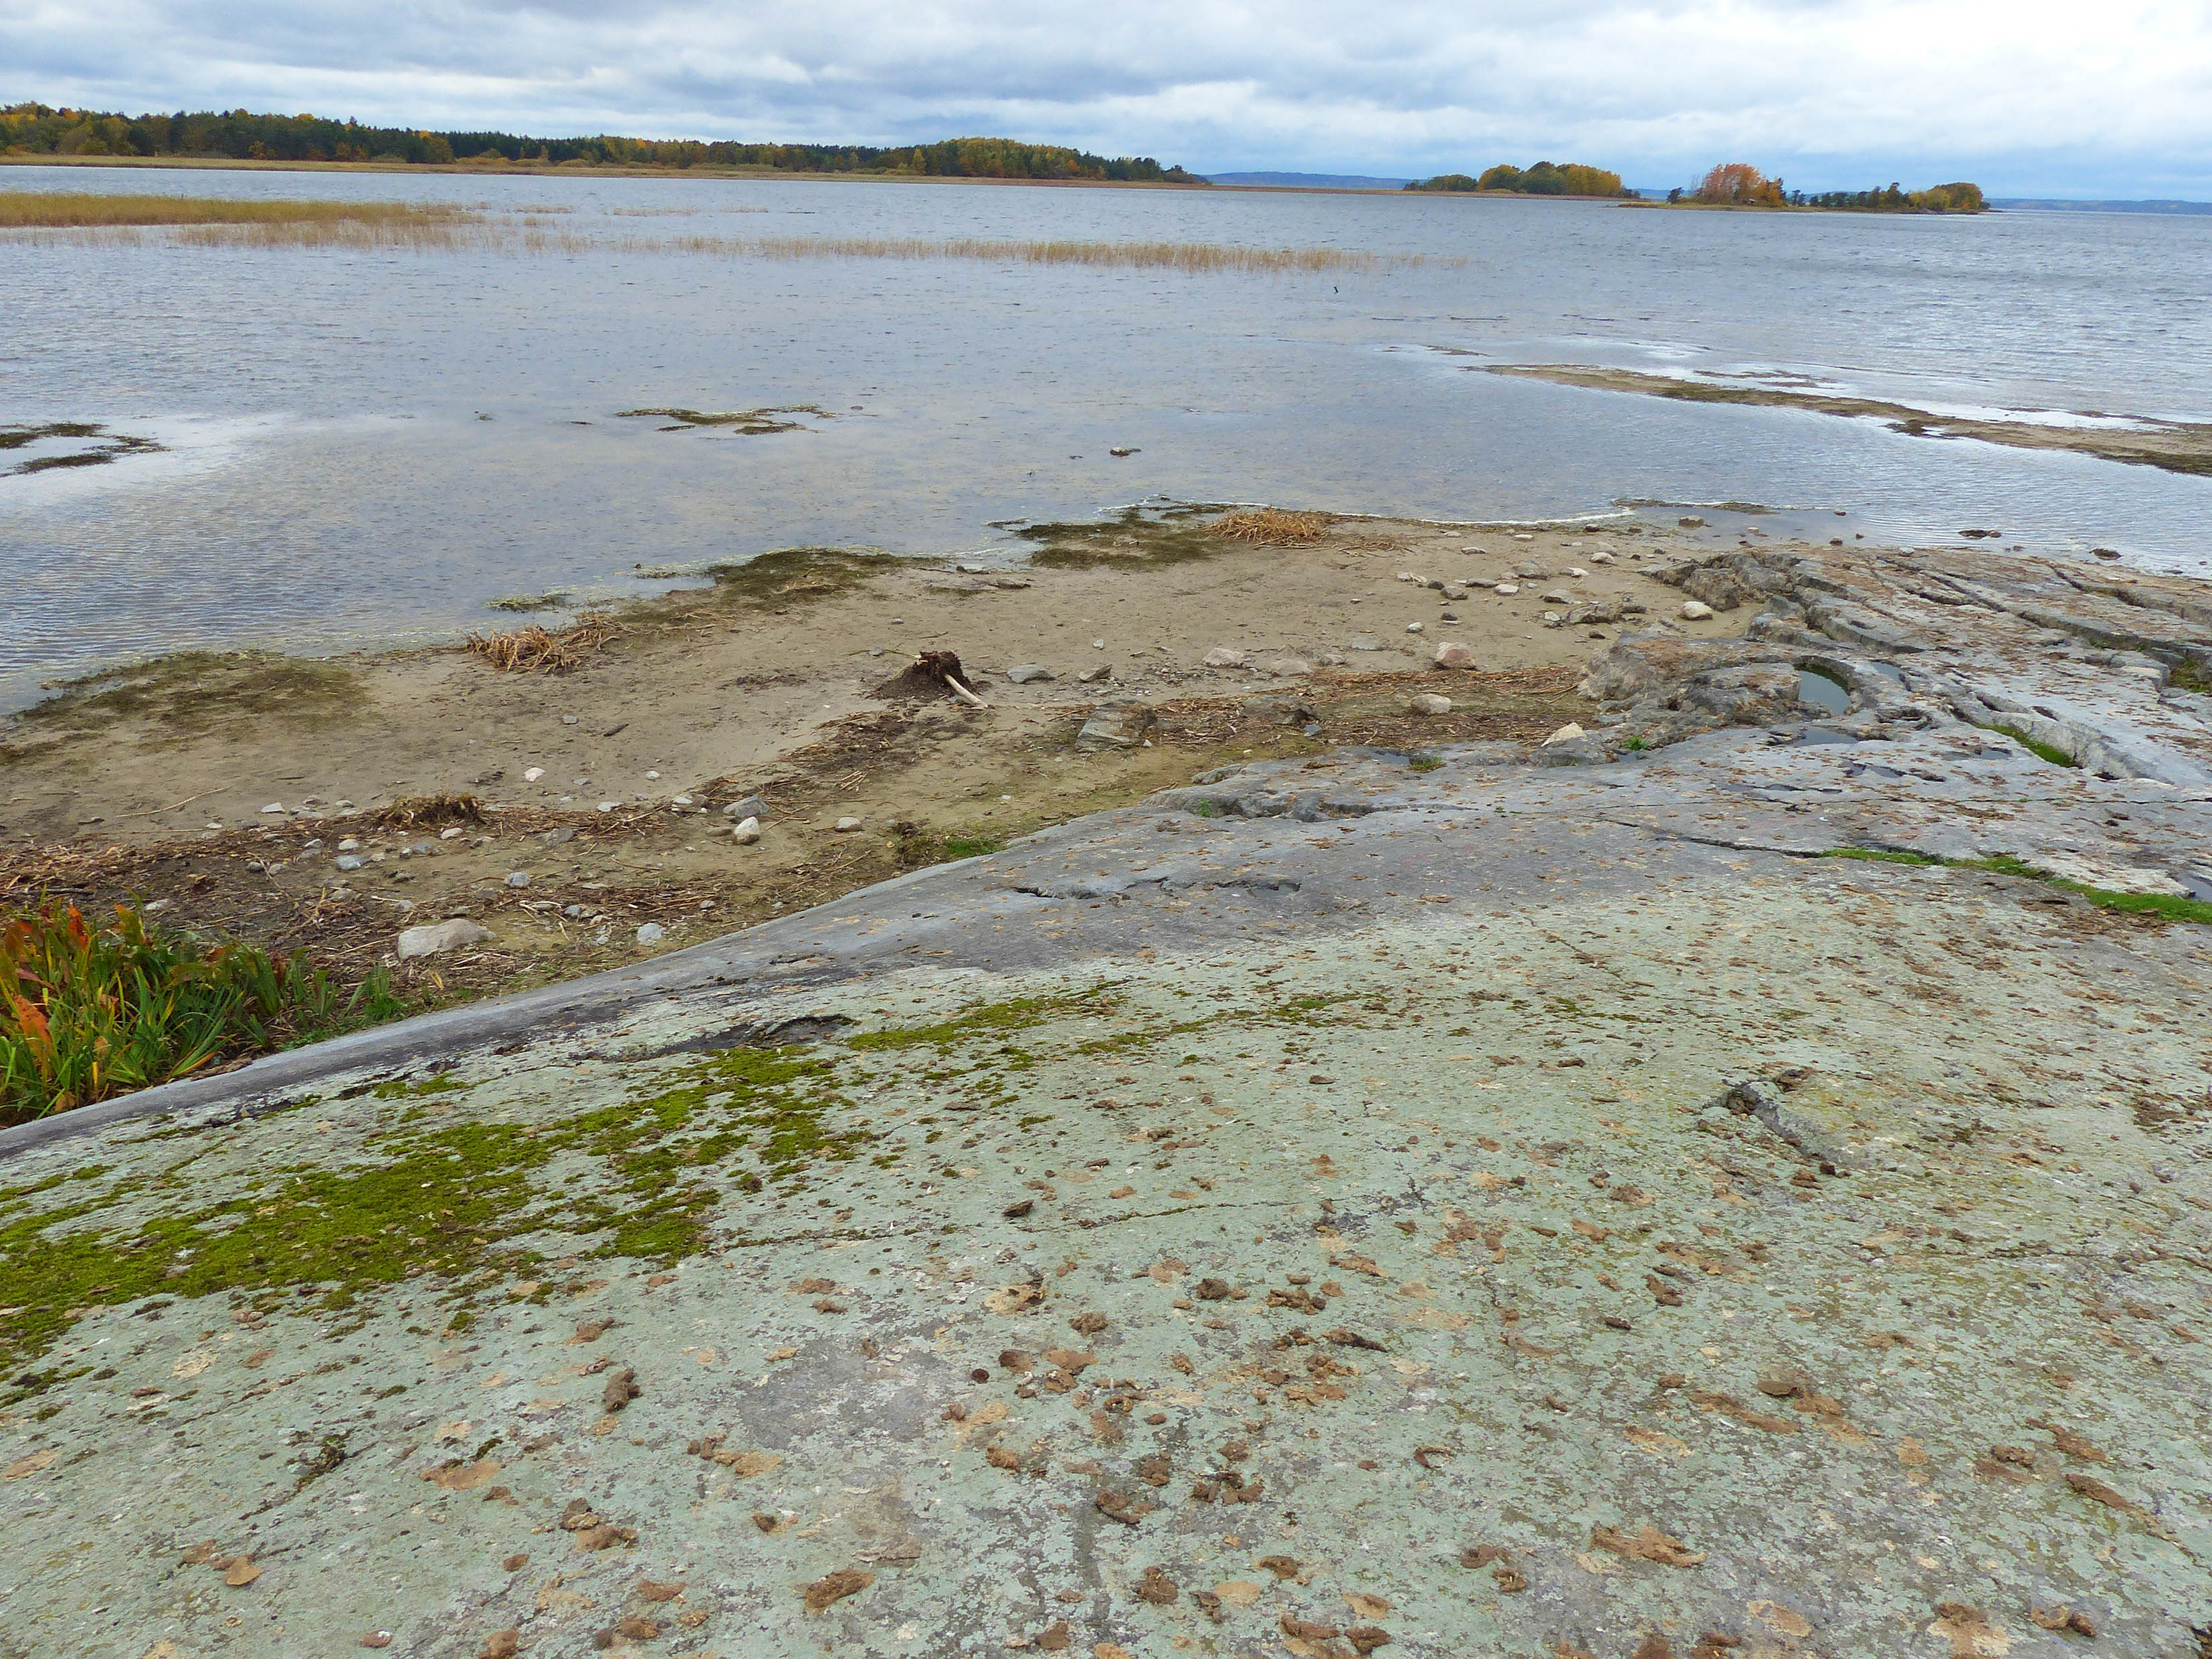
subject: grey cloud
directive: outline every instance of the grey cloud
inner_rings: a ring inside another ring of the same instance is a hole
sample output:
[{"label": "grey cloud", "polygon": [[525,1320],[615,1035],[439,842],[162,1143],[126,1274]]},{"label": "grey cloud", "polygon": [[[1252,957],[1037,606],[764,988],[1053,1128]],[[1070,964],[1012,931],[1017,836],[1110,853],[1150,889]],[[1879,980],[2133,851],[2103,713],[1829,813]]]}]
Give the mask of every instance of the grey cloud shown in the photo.
[{"label": "grey cloud", "polygon": [[343,9],[325,2],[0,0],[0,48],[19,94],[129,109],[245,105],[439,126],[890,143],[991,131],[1212,166],[1423,173],[1547,155],[1612,165],[1638,184],[1677,181],[1720,159],[1748,159],[1807,185],[1972,175],[1999,190],[2127,194],[2212,194],[2212,20],[2201,9],[2118,0],[2096,9],[1981,0],[1510,0],[1472,6],[1443,0],[1293,0],[1268,7],[1224,0],[981,0],[962,5],[826,0],[802,8],[718,1],[460,0]]}]

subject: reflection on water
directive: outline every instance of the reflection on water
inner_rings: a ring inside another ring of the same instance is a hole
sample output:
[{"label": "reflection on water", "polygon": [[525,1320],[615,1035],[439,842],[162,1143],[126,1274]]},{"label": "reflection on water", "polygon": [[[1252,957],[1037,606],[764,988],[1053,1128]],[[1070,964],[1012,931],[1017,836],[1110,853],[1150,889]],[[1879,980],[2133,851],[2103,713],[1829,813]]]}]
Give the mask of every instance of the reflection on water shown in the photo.
[{"label": "reflection on water", "polygon": [[[1993,526],[2031,553],[2118,547],[2134,563],[2212,573],[2202,535],[2212,481],[2063,455],[1907,438],[1869,422],[1594,392],[1479,373],[1498,362],[1597,362],[1684,372],[1784,375],[1911,402],[2204,420],[2212,415],[2212,222],[2146,216],[2007,215],[1972,220],[1668,214],[1576,204],[771,181],[69,171],[60,187],[410,198],[560,210],[562,252],[29,244],[1,239],[0,423],[91,422],[160,446],[103,464],[0,477],[0,562],[10,625],[0,634],[0,703],[74,667],[191,642],[315,647],[451,634],[499,597],[565,591],[580,600],[652,588],[639,574],[812,544],[997,558],[1016,545],[1006,525],[1156,501],[1245,501],[1480,521],[1603,514],[1622,501],[1763,503],[1770,532],[1954,544],[1957,526]],[[983,259],[770,258],[646,247],[656,236],[1132,241],[1376,253],[1378,264],[1269,273]],[[15,168],[0,188],[56,188],[55,169]],[[1733,540],[1736,526],[1711,514],[1681,544]]]},{"label": "reflection on water", "polygon": [[1850,697],[1848,688],[1839,681],[1814,669],[1801,667],[1798,672],[1797,700],[1832,714],[1849,713]]}]

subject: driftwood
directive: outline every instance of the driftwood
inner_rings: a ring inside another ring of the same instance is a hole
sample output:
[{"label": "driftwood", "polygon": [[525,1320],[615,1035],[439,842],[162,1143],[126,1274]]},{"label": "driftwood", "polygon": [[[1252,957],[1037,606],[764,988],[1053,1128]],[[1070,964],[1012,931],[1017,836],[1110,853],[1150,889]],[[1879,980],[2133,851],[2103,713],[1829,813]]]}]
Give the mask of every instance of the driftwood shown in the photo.
[{"label": "driftwood", "polygon": [[979,709],[990,707],[963,682],[963,669],[957,655],[951,651],[924,651],[905,669],[877,689],[878,696],[918,696],[932,690],[944,690]]}]

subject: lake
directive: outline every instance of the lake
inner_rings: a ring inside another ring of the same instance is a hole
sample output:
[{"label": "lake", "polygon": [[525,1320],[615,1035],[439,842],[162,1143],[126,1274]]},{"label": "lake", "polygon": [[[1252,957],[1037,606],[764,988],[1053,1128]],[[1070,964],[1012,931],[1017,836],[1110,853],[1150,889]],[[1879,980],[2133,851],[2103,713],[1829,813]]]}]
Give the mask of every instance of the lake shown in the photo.
[{"label": "lake", "polygon": [[[1709,406],[1509,380],[1481,370],[1516,361],[1792,377],[1927,407],[2212,420],[2212,217],[2035,211],[1964,218],[1669,213],[1579,203],[1379,195],[1127,191],[933,183],[5,167],[0,187],[439,201],[539,212],[560,234],[549,252],[218,247],[0,237],[0,425],[88,421],[153,443],[106,465],[0,476],[0,708],[35,697],[39,682],[185,645],[322,650],[447,638],[496,618],[490,600],[558,589],[581,599],[663,590],[662,571],[799,544],[1017,557],[1012,526],[1152,501],[1244,501],[1470,521],[1552,519],[1748,502],[1774,533],[1838,533],[1953,545],[1960,527],[1994,527],[2033,554],[2116,548],[2137,566],[2212,574],[2212,480],[2061,453],[1902,436],[1880,423],[1784,410]],[[678,236],[1051,239],[1336,248],[1383,256],[1373,268],[1270,275],[949,259],[749,257],[653,246]],[[640,406],[726,410],[806,405],[791,429],[753,436],[620,414]]]}]

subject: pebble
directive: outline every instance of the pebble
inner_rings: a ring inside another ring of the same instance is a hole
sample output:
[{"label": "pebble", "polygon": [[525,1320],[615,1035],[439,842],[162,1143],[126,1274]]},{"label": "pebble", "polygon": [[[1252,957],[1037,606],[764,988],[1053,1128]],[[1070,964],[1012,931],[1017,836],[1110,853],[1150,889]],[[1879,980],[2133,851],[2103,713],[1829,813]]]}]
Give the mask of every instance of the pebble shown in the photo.
[{"label": "pebble", "polygon": [[641,945],[651,945],[658,942],[665,936],[665,929],[659,924],[648,922],[639,927],[635,933],[636,942]]},{"label": "pebble", "polygon": [[1080,683],[1091,684],[1111,679],[1113,673],[1112,665],[1098,665],[1079,673],[1078,678]]},{"label": "pebble", "polygon": [[572,714],[565,714],[561,717],[562,724],[566,726],[574,726],[580,724],[580,718]]},{"label": "pebble", "polygon": [[1025,664],[1012,666],[1006,671],[1006,676],[1009,681],[1016,684],[1024,684],[1037,682],[1051,682],[1057,677],[1048,669],[1038,665]]},{"label": "pebble", "polygon": [[672,805],[678,807],[690,807],[694,804],[693,798],[688,794],[678,794],[672,799]]},{"label": "pebble", "polygon": [[597,803],[597,810],[603,813],[616,810],[622,803],[612,800],[605,800]]},{"label": "pebble", "polygon": [[562,915],[568,919],[582,919],[587,914],[581,904],[572,903],[563,907]]},{"label": "pebble", "polygon": [[661,775],[658,770],[649,769],[645,775],[648,781],[656,781],[659,779]]},{"label": "pebble", "polygon": [[1350,650],[1357,652],[1378,652],[1384,648],[1381,641],[1371,635],[1362,634],[1352,636],[1347,643]]},{"label": "pebble", "polygon": [[1468,668],[1473,666],[1474,659],[1473,650],[1462,641],[1448,641],[1437,645],[1433,659],[1434,666],[1449,668]]},{"label": "pebble", "polygon": [[762,830],[757,818],[749,816],[735,825],[732,831],[733,841],[738,845],[750,845],[757,843],[762,838]]},{"label": "pebble", "polygon": [[1092,648],[1102,650],[1105,648],[1105,642],[1103,637],[1091,641]]},{"label": "pebble", "polygon": [[545,775],[545,768],[534,766],[524,771],[523,779],[526,782],[535,782]]},{"label": "pebble", "polygon": [[507,887],[519,889],[526,887],[530,884],[531,878],[527,872],[515,871],[507,873],[504,879]]},{"label": "pebble", "polygon": [[440,923],[411,927],[402,931],[398,937],[395,953],[402,961],[436,954],[459,947],[491,940],[495,937],[490,930],[465,917],[451,919]]},{"label": "pebble", "polygon": [[1267,665],[1269,672],[1279,675],[1291,676],[1302,676],[1312,674],[1315,665],[1310,661],[1298,657],[1285,657],[1274,659]]},{"label": "pebble", "polygon": [[285,811],[281,803],[270,803],[260,810],[265,814],[281,814]]},{"label": "pebble", "polygon": [[1571,722],[1551,733],[1543,742],[1547,746],[1577,739],[1586,735],[1584,729],[1577,723]]},{"label": "pebble", "polygon": [[1450,699],[1436,694],[1420,694],[1411,698],[1407,705],[1408,712],[1425,716],[1443,715],[1451,712],[1453,705]]},{"label": "pebble", "polygon": [[769,816],[769,809],[763,799],[756,793],[730,804],[722,809],[724,816],[735,818],[760,818]]},{"label": "pebble", "polygon": [[447,828],[441,831],[440,836],[440,841],[449,841],[459,838],[465,833],[465,828],[458,826]]},{"label": "pebble", "polygon": [[342,872],[350,872],[363,867],[367,860],[357,854],[340,854],[336,860],[336,867]]},{"label": "pebble", "polygon": [[1212,667],[1243,667],[1247,662],[1246,654],[1240,650],[1222,645],[1209,651],[1204,659],[1205,665]]},{"label": "pebble", "polygon": [[1710,619],[1715,615],[1711,607],[1703,602],[1692,599],[1684,602],[1680,613],[1684,619],[1694,621]]},{"label": "pebble", "polygon": [[1519,590],[1516,584],[1507,582],[1495,584],[1494,591],[1500,595],[1511,596],[1516,594]]},{"label": "pebble", "polygon": [[343,852],[350,852],[358,850],[361,845],[357,838],[349,836],[339,841],[337,845],[337,850]]},{"label": "pebble", "polygon": [[1415,621],[1406,625],[1406,632],[1411,635],[1419,635],[1425,633],[1425,625],[1422,622]]},{"label": "pebble", "polygon": [[1579,566],[1571,567],[1566,573],[1571,578],[1579,580],[1587,578],[1588,573],[1586,569]]},{"label": "pebble", "polygon": [[848,816],[838,818],[834,826],[834,830],[837,833],[848,833],[858,830],[862,828],[865,821],[862,817]]},{"label": "pebble", "polygon": [[1602,564],[1610,564],[1615,562],[1615,556],[1611,550],[1601,550],[1592,553],[1589,556],[1593,563]]},{"label": "pebble", "polygon": [[1571,605],[1575,602],[1571,593],[1563,590],[1555,589],[1546,592],[1541,597],[1542,602],[1547,605]]}]

